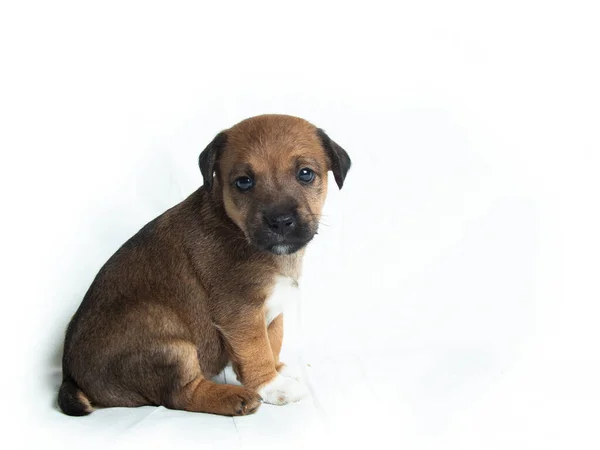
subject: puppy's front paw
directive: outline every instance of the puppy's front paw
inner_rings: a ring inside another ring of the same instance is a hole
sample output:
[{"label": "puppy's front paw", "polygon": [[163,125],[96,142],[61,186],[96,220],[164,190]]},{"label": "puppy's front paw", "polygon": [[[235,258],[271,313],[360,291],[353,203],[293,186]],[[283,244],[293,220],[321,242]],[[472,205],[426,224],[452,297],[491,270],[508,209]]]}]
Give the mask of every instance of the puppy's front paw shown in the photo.
[{"label": "puppy's front paw", "polygon": [[300,383],[297,380],[283,376],[279,374],[272,380],[257,391],[265,403],[280,405],[298,401],[308,395],[308,390]]}]

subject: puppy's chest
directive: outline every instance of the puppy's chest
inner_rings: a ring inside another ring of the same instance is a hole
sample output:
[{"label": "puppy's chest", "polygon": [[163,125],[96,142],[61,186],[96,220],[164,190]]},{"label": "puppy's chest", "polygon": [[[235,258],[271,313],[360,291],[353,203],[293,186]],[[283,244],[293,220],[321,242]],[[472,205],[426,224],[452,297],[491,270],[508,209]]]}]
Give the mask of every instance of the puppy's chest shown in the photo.
[{"label": "puppy's chest", "polygon": [[280,314],[294,307],[300,300],[300,293],[297,281],[289,277],[278,275],[276,278],[274,286],[265,303],[264,309],[265,313],[265,318],[267,325]]}]

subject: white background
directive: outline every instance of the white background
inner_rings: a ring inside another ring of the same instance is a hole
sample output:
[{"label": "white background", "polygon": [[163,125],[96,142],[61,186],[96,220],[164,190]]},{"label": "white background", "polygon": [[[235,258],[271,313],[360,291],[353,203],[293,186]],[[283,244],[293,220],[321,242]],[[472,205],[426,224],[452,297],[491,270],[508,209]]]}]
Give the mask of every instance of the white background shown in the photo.
[{"label": "white background", "polygon": [[[600,116],[599,15],[592,2],[464,2],[129,2],[3,2],[0,11],[0,127],[2,218],[2,432],[3,448],[83,448],[165,444],[185,448],[261,448],[281,442],[286,445],[369,442],[394,448],[487,449],[598,448],[600,356],[598,327]],[[265,406],[253,417],[234,419],[149,408],[101,410],[86,418],[68,418],[55,405],[63,331],[98,269],[115,250],[142,225],[192,192],[201,182],[196,157],[217,132],[249,116],[270,112],[302,116],[319,126],[348,151],[354,162],[343,191],[331,186],[323,229],[306,254],[301,315],[291,315],[288,360],[297,362],[314,396],[289,407]]]}]

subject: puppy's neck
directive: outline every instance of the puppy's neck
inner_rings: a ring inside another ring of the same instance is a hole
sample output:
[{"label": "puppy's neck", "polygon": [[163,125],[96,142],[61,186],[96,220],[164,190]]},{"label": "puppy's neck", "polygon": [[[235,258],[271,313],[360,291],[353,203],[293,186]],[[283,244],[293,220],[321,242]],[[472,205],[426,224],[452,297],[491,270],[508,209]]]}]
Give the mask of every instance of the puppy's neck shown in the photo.
[{"label": "puppy's neck", "polygon": [[301,275],[302,267],[302,262],[305,251],[305,248],[303,248],[298,251],[292,254],[288,255],[274,256],[277,265],[279,270],[280,275],[288,277],[298,281]]}]

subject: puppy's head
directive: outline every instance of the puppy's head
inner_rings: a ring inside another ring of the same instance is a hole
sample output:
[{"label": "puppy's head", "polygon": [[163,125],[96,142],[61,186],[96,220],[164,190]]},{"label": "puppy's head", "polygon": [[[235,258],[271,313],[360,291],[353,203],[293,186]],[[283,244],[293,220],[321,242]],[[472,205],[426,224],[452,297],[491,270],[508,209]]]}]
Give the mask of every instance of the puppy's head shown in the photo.
[{"label": "puppy's head", "polygon": [[264,115],[248,119],[218,134],[202,153],[199,160],[205,188],[211,192],[218,191],[228,216],[243,232],[250,243],[263,250],[278,254],[290,254],[304,247],[316,233],[327,190],[327,177],[329,169],[333,172],[337,185],[341,188],[351,164],[348,154],[321,130],[304,120],[294,117],[282,115]]}]

